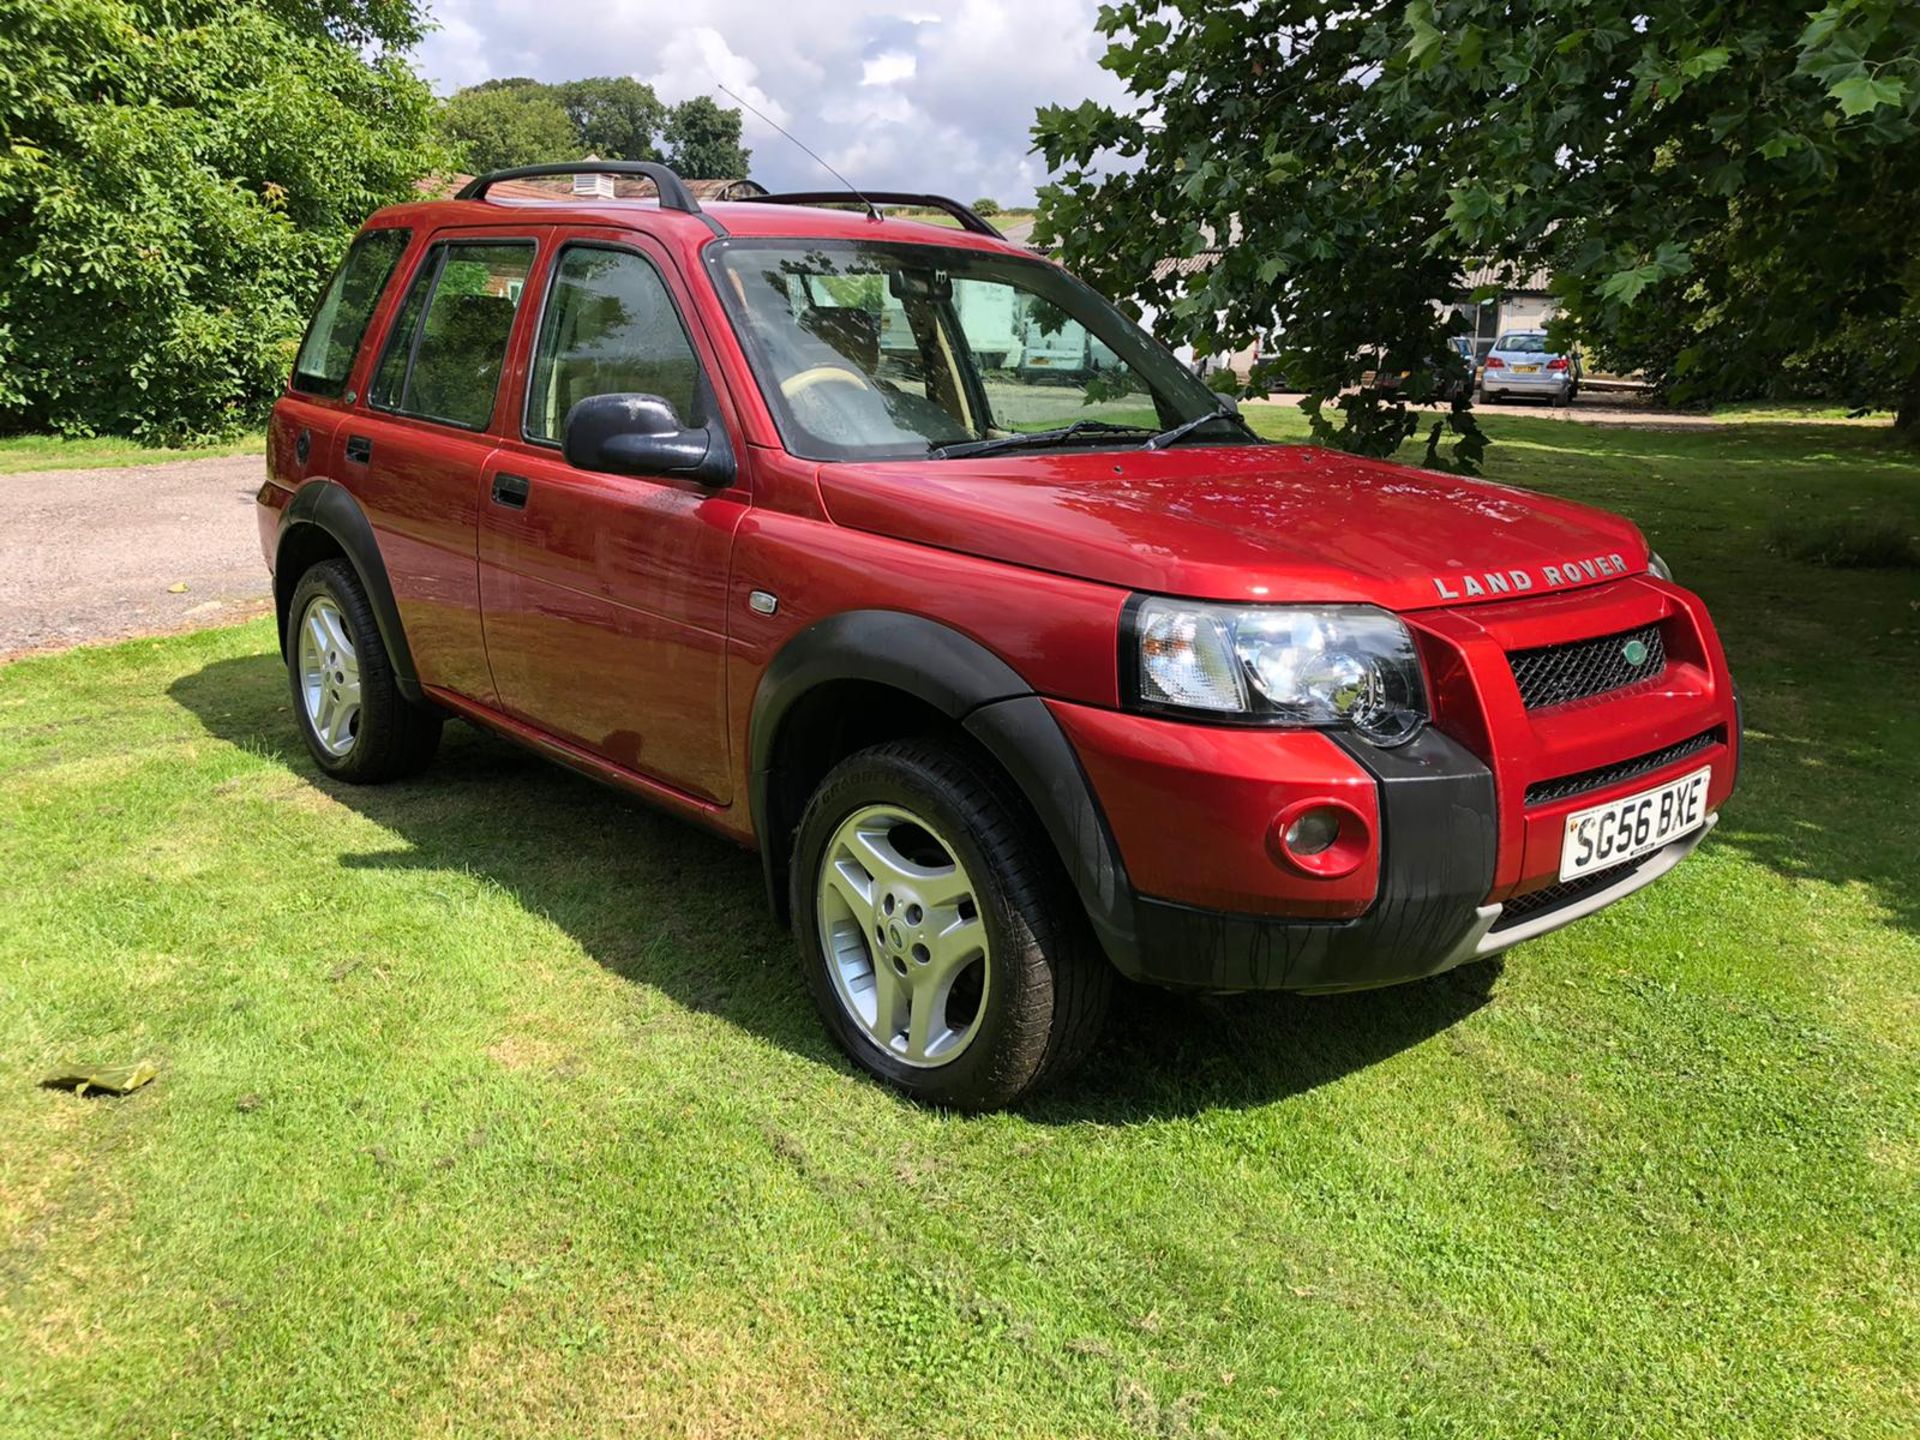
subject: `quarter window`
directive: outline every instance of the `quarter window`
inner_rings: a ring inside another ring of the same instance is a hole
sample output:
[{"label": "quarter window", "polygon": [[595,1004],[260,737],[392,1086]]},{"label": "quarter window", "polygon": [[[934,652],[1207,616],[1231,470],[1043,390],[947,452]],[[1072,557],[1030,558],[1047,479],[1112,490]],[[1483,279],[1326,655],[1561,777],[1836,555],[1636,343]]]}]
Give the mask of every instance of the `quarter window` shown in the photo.
[{"label": "quarter window", "polygon": [[294,389],[308,393],[337,396],[343,389],[372,313],[410,237],[407,230],[386,229],[363,232],[353,241],[325,291],[297,355],[291,383]]},{"label": "quarter window", "polygon": [[532,242],[449,242],[436,247],[421,268],[395,323],[368,399],[374,406],[478,430],[489,422],[518,302],[534,257]]},{"label": "quarter window", "polygon": [[534,440],[559,441],[569,409],[583,399],[610,393],[647,393],[667,398],[686,425],[703,424],[698,360],[662,278],[651,263],[630,251],[578,245],[566,249],[557,261],[545,308],[528,388],[526,435]]}]

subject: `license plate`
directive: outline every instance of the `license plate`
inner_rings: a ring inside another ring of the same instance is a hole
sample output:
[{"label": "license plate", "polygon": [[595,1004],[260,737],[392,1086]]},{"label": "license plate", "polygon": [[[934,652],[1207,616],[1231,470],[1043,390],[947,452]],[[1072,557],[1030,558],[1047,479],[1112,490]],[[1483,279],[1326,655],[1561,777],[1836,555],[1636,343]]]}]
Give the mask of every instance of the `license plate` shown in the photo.
[{"label": "license plate", "polygon": [[1658,849],[1703,824],[1710,769],[1702,769],[1657,788],[1567,816],[1559,880],[1565,881],[1635,859]]},{"label": "license plate", "polygon": [[1541,368],[1537,365],[1515,365],[1513,368],[1516,374],[1531,374],[1538,373]]}]

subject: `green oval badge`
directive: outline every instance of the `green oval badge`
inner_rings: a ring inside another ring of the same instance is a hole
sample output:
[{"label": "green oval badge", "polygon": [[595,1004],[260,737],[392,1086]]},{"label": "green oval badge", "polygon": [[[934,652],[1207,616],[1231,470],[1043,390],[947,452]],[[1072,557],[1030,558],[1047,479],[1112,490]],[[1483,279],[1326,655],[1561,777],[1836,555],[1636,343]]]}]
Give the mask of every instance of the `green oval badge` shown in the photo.
[{"label": "green oval badge", "polygon": [[1645,663],[1649,657],[1650,651],[1646,643],[1637,637],[1624,642],[1621,653],[1623,658],[1629,665],[1637,667]]}]

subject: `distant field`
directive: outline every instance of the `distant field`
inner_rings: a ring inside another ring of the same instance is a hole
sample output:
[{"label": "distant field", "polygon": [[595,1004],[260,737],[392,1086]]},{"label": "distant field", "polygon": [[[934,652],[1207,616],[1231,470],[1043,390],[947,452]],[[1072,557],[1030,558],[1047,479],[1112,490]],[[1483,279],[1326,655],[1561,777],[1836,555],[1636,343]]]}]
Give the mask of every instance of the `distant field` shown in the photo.
[{"label": "distant field", "polygon": [[[1769,536],[1843,515],[1920,534],[1920,458],[1863,427],[1753,424],[1679,432],[1590,427],[1504,412],[1489,417],[1494,477],[1626,510],[1715,609],[1748,707],[1744,782],[1714,837],[1669,879],[1581,926],[1430,983],[1350,997],[1198,999],[1129,992],[1091,1065],[1022,1113],[973,1119],[918,1110],[850,1072],[812,1017],[788,938],[766,918],[754,859],[462,726],[423,778],[374,791],[324,781],[296,741],[270,622],[0,666],[0,1436],[532,1436],[1431,1437],[1436,1440],[1913,1436],[1920,1393],[1920,587],[1912,570],[1834,570],[1780,557]],[[160,1080],[127,1099],[82,1100],[33,1085],[62,1060],[158,1060]],[[1260,408],[1254,424],[1297,437],[1298,412]]]}]

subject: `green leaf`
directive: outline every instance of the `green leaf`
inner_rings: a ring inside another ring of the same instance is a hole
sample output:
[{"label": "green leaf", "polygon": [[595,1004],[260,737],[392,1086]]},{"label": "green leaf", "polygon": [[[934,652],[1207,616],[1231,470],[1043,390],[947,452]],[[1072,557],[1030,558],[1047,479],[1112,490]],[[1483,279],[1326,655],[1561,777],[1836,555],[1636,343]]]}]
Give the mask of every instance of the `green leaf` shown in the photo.
[{"label": "green leaf", "polygon": [[1875,78],[1863,73],[1854,75],[1830,87],[1829,94],[1839,102],[1842,113],[1849,119],[1868,113],[1882,105],[1898,105],[1907,92],[1904,81],[1897,77]]},{"label": "green leaf", "polygon": [[1682,63],[1680,69],[1682,75],[1688,79],[1697,79],[1726,68],[1730,60],[1730,53],[1725,47],[1715,47],[1697,53]]},{"label": "green leaf", "polygon": [[1412,32],[1412,37],[1407,46],[1408,57],[1419,68],[1426,69],[1437,63],[1444,36],[1437,26],[1433,0],[1410,0],[1405,11],[1405,22]]}]

